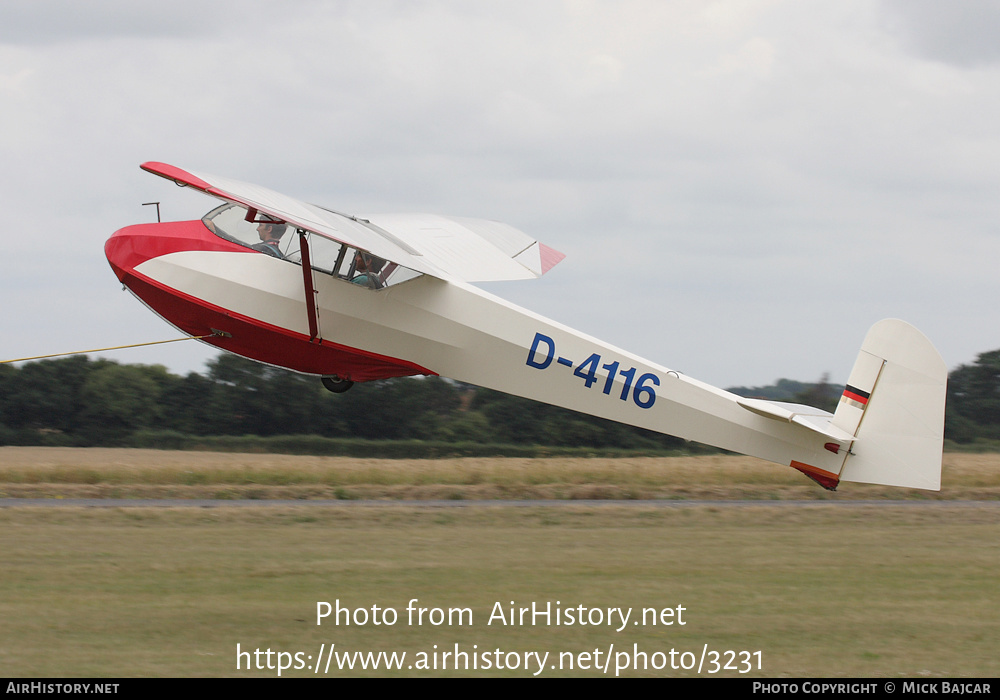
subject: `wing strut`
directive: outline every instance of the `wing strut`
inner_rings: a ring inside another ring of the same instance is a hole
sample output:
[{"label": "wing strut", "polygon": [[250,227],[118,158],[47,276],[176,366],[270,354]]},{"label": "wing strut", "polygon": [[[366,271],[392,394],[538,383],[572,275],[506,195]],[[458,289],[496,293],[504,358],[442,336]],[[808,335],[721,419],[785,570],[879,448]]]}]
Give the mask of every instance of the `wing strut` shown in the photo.
[{"label": "wing strut", "polygon": [[316,293],[313,283],[313,277],[308,242],[308,232],[300,228],[297,231],[300,243],[301,263],[303,277],[305,300],[310,336],[310,341],[321,342],[320,332],[316,304]]}]

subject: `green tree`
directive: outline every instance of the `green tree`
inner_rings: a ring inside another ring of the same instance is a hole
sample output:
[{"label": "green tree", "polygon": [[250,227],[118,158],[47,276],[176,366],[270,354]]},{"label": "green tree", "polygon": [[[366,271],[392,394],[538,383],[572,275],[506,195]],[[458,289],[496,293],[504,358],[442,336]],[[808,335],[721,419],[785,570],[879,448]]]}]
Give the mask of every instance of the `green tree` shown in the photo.
[{"label": "green tree", "polygon": [[436,377],[398,378],[356,385],[351,391],[340,396],[341,414],[351,435],[372,439],[440,439],[446,432],[447,421],[453,413],[459,409],[461,402],[458,391],[452,382]]},{"label": "green tree", "polygon": [[946,418],[946,438],[963,442],[979,437],[1000,440],[1000,349],[980,354],[972,365],[962,365],[950,373],[948,383]]},{"label": "green tree", "polygon": [[844,388],[829,384],[829,373],[824,373],[818,383],[806,385],[803,389],[794,395],[792,402],[799,403],[822,409],[831,413],[835,412]]},{"label": "green tree", "polygon": [[111,363],[103,360],[90,362],[86,356],[79,355],[66,358],[27,363],[17,370],[6,372],[4,380],[0,385],[0,421],[10,427],[67,432],[74,430],[78,417],[83,407],[80,391],[91,371]]},{"label": "green tree", "polygon": [[325,392],[317,378],[266,365],[224,352],[209,364],[208,378],[213,386],[206,408],[210,415],[207,421],[215,434],[245,434],[264,435],[324,433],[329,421],[324,419],[325,406],[323,400]]},{"label": "green tree", "polygon": [[123,365],[109,363],[89,373],[80,391],[81,408],[74,431],[88,444],[105,444],[117,442],[136,430],[160,426],[162,414],[159,402],[161,387],[165,380],[166,370],[161,366]]}]

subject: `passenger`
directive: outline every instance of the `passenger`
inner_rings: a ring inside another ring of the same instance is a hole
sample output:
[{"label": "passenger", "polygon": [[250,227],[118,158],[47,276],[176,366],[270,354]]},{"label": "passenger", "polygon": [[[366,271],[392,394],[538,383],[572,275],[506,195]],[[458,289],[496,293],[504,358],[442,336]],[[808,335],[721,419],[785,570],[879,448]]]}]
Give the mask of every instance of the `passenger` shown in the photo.
[{"label": "passenger", "polygon": [[280,258],[284,257],[279,247],[279,243],[287,228],[287,224],[276,221],[263,221],[258,224],[257,232],[261,242],[250,247],[255,250],[268,254],[274,257]]},{"label": "passenger", "polygon": [[379,274],[387,261],[368,253],[358,251],[355,256],[354,265],[354,271],[355,275],[351,280],[352,283],[366,286],[371,289],[380,289],[384,286]]}]

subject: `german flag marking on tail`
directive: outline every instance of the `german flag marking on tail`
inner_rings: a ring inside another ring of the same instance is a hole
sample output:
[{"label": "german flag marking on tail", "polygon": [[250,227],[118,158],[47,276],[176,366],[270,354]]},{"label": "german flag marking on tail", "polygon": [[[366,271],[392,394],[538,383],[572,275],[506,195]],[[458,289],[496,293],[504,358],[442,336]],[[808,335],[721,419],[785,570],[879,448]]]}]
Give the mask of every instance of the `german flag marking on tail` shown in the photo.
[{"label": "german flag marking on tail", "polygon": [[847,384],[841,398],[841,402],[845,402],[858,408],[864,410],[870,398],[870,393]]}]

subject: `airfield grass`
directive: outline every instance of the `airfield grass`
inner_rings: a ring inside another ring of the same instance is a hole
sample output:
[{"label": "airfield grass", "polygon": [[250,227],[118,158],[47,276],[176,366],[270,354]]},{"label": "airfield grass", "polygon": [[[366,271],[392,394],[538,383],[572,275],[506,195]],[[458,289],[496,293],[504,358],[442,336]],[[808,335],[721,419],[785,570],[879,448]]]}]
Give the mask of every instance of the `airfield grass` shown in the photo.
[{"label": "airfield grass", "polygon": [[[762,668],[751,676],[911,678],[1000,675],[997,568],[1000,557],[1000,515],[994,505],[939,505],[929,508],[900,505],[719,507],[585,506],[542,508],[379,506],[176,509],[0,509],[0,669],[8,676],[275,676],[278,670],[246,670],[252,654],[238,671],[236,648],[318,656],[321,642],[341,651],[406,651],[409,666],[419,652],[452,651],[550,652],[544,675],[601,676],[599,669],[558,669],[561,652],[594,652],[645,651],[652,665],[654,652],[693,652],[689,665],[703,650],[761,652]],[[633,622],[644,608],[684,608],[682,625],[545,626],[487,625],[496,602],[506,609],[559,600],[563,608],[633,607]],[[318,600],[351,608],[393,608],[399,615],[396,625],[315,624]],[[413,597],[425,608],[471,608],[473,624],[407,624],[406,606]],[[331,670],[329,675],[531,675],[525,670],[440,669],[436,670]],[[628,670],[621,675],[685,676],[696,671],[665,669]],[[312,675],[306,668],[282,675]]]},{"label": "airfield grass", "polygon": [[[330,670],[328,676],[529,675],[536,669],[489,669],[441,668],[443,651],[493,652],[550,652],[543,675],[596,676],[613,644],[610,676],[619,652],[645,651],[648,666],[621,675],[685,676],[696,670],[670,667],[700,657],[703,650],[762,652],[754,677],[995,677],[1000,675],[1000,591],[1000,510],[995,503],[796,505],[766,502],[788,498],[997,500],[1000,455],[947,455],[941,494],[847,484],[831,495],[790,469],[733,456],[655,459],[366,460],[213,453],[0,447],[0,493],[3,497],[342,498],[661,498],[692,501],[679,508],[654,504],[493,507],[375,505],[178,508],[46,508],[21,506],[0,509],[0,673],[7,676],[275,676],[278,669],[257,669],[254,650],[297,653],[311,666],[323,643],[339,652],[407,652],[402,670]],[[628,625],[516,626],[487,623],[496,602],[506,609],[559,601],[562,608],[634,608]],[[346,608],[394,608],[396,625],[316,624],[317,601],[338,601]],[[473,624],[408,624],[406,606],[415,597],[419,608],[471,608]],[[686,625],[632,625],[643,610],[680,607]],[[765,500],[753,506],[697,504],[698,498]],[[569,667],[563,653],[590,653],[589,668]],[[407,667],[438,651],[438,671]],[[237,646],[251,653],[237,669]],[[282,675],[312,675],[303,668]]]},{"label": "airfield grass", "polygon": [[0,447],[0,497],[109,498],[319,499],[621,499],[740,500],[949,499],[994,500],[1000,498],[1000,454],[945,453],[942,491],[934,492],[845,483],[836,494],[823,490],[795,470],[748,457],[729,455],[678,457],[588,458],[579,457],[525,458],[387,459],[131,449],[26,447]]}]

